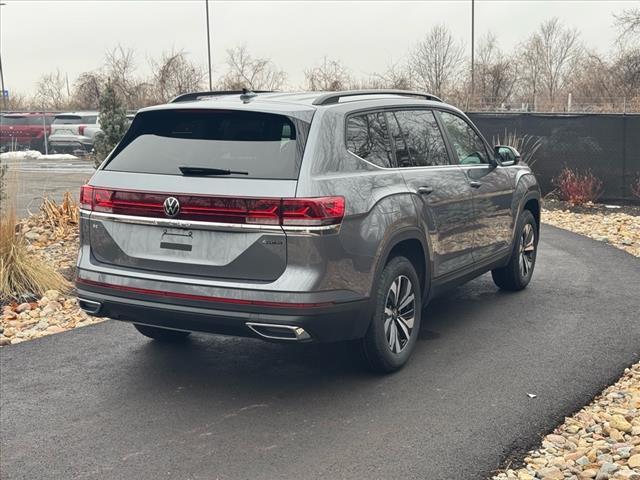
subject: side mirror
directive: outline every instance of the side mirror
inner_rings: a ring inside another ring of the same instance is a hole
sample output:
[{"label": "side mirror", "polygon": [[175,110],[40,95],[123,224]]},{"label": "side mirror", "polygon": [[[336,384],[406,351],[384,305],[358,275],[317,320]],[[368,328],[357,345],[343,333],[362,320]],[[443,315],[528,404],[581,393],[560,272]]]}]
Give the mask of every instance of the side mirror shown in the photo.
[{"label": "side mirror", "polygon": [[495,157],[499,162],[501,166],[510,166],[519,163],[521,156],[519,152],[514,148],[510,146],[502,145],[496,145],[494,148],[494,153]]}]

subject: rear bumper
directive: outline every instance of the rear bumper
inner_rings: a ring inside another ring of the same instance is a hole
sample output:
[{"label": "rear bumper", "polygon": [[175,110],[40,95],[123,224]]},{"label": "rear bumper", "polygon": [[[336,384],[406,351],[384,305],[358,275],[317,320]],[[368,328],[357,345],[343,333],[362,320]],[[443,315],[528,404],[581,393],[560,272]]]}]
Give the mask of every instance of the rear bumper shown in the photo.
[{"label": "rear bumper", "polygon": [[226,305],[216,302],[209,302],[171,297],[170,293],[160,297],[139,292],[125,293],[105,287],[78,283],[78,294],[80,304],[89,314],[124,321],[181,330],[238,336],[266,338],[258,333],[255,325],[280,325],[293,331],[297,327],[302,328],[307,335],[302,334],[296,338],[281,338],[281,340],[297,340],[327,342],[355,339],[363,337],[368,327],[372,312],[369,300],[365,299],[354,301],[323,304],[319,306],[277,307],[254,305]]}]

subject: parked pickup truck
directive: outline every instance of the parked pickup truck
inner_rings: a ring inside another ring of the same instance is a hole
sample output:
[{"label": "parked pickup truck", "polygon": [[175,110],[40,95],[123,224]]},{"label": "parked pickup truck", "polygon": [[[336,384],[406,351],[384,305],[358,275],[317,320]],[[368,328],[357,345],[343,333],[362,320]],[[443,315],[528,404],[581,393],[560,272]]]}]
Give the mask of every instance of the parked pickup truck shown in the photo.
[{"label": "parked pickup truck", "polygon": [[28,112],[24,113],[7,113],[0,116],[0,150],[5,151],[26,148],[39,151],[44,153],[45,137],[50,135],[51,131],[51,124],[54,118],[54,113]]},{"label": "parked pickup truck", "polygon": [[56,115],[51,126],[51,133],[49,137],[49,145],[51,150],[56,153],[73,153],[78,151],[88,153],[93,149],[96,134],[100,132],[99,117],[97,112],[88,112],[79,112],[61,113]]}]

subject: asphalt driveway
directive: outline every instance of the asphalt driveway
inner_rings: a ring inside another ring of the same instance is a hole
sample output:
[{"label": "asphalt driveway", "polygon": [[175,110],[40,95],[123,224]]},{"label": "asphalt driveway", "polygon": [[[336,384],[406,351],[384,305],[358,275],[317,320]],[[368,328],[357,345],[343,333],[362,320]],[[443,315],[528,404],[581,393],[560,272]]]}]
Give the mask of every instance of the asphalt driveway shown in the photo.
[{"label": "asphalt driveway", "polygon": [[409,366],[393,376],[374,376],[365,372],[344,345],[280,345],[251,340],[196,335],[183,346],[157,345],[136,333],[131,326],[113,321],[0,349],[1,436],[0,475],[3,479],[335,479],[483,479],[506,458],[538,442],[541,435],[584,404],[640,357],[640,260],[596,241],[544,226],[534,281],[526,291],[510,295],[498,291],[487,274],[439,299],[428,308],[420,343]]}]

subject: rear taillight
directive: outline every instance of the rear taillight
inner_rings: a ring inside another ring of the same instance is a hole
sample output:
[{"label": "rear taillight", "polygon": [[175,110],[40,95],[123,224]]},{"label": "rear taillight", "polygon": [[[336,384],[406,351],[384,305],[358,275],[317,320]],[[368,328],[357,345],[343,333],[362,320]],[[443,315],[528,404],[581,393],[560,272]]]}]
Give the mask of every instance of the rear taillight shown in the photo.
[{"label": "rear taillight", "polygon": [[78,128],[78,134],[80,135],[84,135],[85,130],[86,126],[84,125],[79,125]]},{"label": "rear taillight", "polygon": [[93,187],[85,184],[81,187],[80,196],[80,208],[87,210],[93,210]]},{"label": "rear taillight", "polygon": [[301,226],[320,226],[340,224],[345,214],[345,201],[343,197],[285,198],[219,197],[127,191],[117,191],[84,185],[81,189],[80,204],[82,209],[98,212],[137,216],[164,218],[168,217],[164,207],[165,200],[170,197],[175,197],[179,203],[179,212],[170,218],[185,220],[204,221],[224,223],[270,225]]},{"label": "rear taillight", "polygon": [[283,199],[281,209],[281,225],[300,226],[319,226],[337,224],[341,222],[345,212],[345,201],[343,197],[321,197],[317,198],[301,198]]}]

